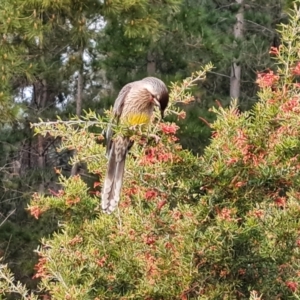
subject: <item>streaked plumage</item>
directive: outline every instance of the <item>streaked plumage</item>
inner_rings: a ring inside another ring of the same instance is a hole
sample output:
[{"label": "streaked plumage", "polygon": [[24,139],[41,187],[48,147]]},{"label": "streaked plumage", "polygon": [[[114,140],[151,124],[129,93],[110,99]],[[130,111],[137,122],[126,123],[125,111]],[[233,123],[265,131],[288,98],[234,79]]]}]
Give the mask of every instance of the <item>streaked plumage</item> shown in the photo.
[{"label": "streaked plumage", "polygon": [[[154,77],[148,77],[141,80],[130,83],[124,86],[121,90],[115,102],[113,109],[114,118],[112,122],[125,124],[129,126],[139,125],[150,122],[152,114],[153,114],[154,106],[159,106],[162,116],[168,104],[169,97],[167,88],[163,82],[159,79]],[[101,197],[102,197],[102,201],[101,205],[104,212],[111,213],[117,206],[120,199],[120,195],[123,181],[126,155],[132,144],[129,136],[120,136],[120,135],[113,137],[113,131],[110,125],[107,131],[107,146],[108,166],[106,175],[104,180]]]}]

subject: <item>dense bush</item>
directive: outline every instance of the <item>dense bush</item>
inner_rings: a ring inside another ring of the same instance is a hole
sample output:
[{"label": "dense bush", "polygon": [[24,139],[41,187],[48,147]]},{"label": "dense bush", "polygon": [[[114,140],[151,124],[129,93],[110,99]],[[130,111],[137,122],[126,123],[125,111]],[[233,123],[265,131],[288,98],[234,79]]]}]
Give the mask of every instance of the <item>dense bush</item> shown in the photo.
[{"label": "dense bush", "polygon": [[[182,149],[176,140],[176,124],[154,122],[151,130],[162,137],[157,143],[141,137],[137,131],[135,145],[128,160],[122,199],[118,211],[112,215],[105,215],[98,209],[99,189],[106,164],[103,145],[96,141],[102,138],[95,128],[103,121],[92,113],[86,114],[89,120],[40,124],[36,128],[40,132],[63,136],[62,147],[77,150],[79,160],[85,161],[90,172],[99,175],[100,181],[94,184],[94,189],[88,189],[81,177],[59,178],[63,189],[52,192],[53,196],[47,197],[35,194],[29,208],[32,215],[43,218],[47,211],[54,211],[60,220],[61,230],[49,237],[44,238],[38,251],[39,258],[35,277],[41,279],[40,289],[54,299],[272,299],[299,299],[300,265],[300,173],[300,120],[299,85],[297,81],[300,75],[300,11],[295,9],[289,26],[281,26],[282,44],[279,48],[272,48],[271,53],[278,62],[277,71],[269,70],[258,75],[259,94],[260,100],[250,112],[241,113],[234,101],[228,109],[219,108],[214,110],[218,117],[215,123],[211,124],[214,133],[210,145],[206,148],[203,156],[197,157]],[[193,77],[185,81],[181,87],[174,85],[172,89],[172,105],[168,112],[184,118],[184,113],[173,108],[176,100],[187,96],[181,92],[193,81]],[[9,290],[6,281],[0,281],[0,288]],[[0,271],[2,278],[8,273],[3,267]],[[87,131],[88,125],[93,126],[93,130]],[[204,77],[201,72],[195,76]],[[10,289],[15,288],[11,282]]]}]

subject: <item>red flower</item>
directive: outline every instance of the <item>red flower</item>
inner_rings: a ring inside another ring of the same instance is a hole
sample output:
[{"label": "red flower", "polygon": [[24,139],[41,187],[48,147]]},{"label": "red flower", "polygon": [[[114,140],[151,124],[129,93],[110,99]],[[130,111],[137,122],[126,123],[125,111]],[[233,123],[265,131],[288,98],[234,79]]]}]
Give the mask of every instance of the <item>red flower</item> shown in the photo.
[{"label": "red flower", "polygon": [[53,196],[57,197],[61,197],[66,193],[62,190],[58,190],[58,192],[57,192],[53,190],[49,189],[49,191]]},{"label": "red flower", "polygon": [[165,149],[156,147],[152,147],[146,150],[146,154],[141,160],[141,165],[147,165],[154,164],[158,162],[166,162],[171,160],[172,162],[173,158],[173,154],[170,152],[165,152]]},{"label": "red flower", "polygon": [[125,187],[124,192],[124,194],[130,197],[130,196],[135,195],[138,193],[138,188],[136,186],[132,186],[132,187],[126,189]]},{"label": "red flower", "polygon": [[287,113],[288,112],[292,111],[295,112],[299,112],[299,102],[298,98],[295,97],[291,99],[284,103],[281,107],[282,111]]},{"label": "red flower", "polygon": [[256,82],[259,86],[263,88],[266,87],[270,87],[274,85],[279,79],[279,76],[274,74],[274,72],[270,70],[268,73],[260,73],[257,75],[257,79]]},{"label": "red flower", "polygon": [[176,210],[173,210],[171,214],[173,219],[176,220],[180,220],[182,217],[182,213],[180,211]]},{"label": "red flower", "polygon": [[99,186],[101,183],[99,182],[94,182],[93,188],[94,187],[95,188]]},{"label": "red flower", "polygon": [[162,162],[166,162],[173,159],[173,154],[171,153],[160,153],[156,156],[158,156],[158,160]]},{"label": "red flower", "polygon": [[269,53],[270,54],[272,54],[276,56],[279,54],[279,49],[276,47],[271,47]]},{"label": "red flower", "polygon": [[285,207],[286,205],[286,198],[284,197],[279,197],[275,199],[275,204],[280,207]]},{"label": "red flower", "polygon": [[218,138],[219,137],[219,133],[217,131],[213,131],[212,134],[212,138]]},{"label": "red flower", "polygon": [[300,75],[300,62],[298,62],[296,66],[293,68],[292,73],[295,75]]},{"label": "red flower", "polygon": [[40,257],[37,264],[34,267],[36,274],[32,277],[33,279],[40,278],[46,278],[47,276],[46,268],[45,265],[47,261],[47,258],[45,257]]},{"label": "red flower", "polygon": [[231,215],[232,215],[232,210],[228,208],[223,208],[222,210],[217,212],[219,217],[223,220],[232,221],[233,219]]},{"label": "red flower", "polygon": [[241,154],[245,157],[243,159],[246,163],[249,158],[249,151],[251,147],[248,143],[248,139],[245,133],[242,129],[238,129],[237,131],[237,135],[238,136],[234,137],[234,142],[235,144],[237,149],[240,150]]},{"label": "red flower", "polygon": [[141,163],[142,165],[146,165],[153,164],[157,162],[157,158],[156,156],[157,152],[157,148],[153,147],[150,148],[146,150],[146,154],[142,159]]},{"label": "red flower", "polygon": [[37,206],[31,206],[33,207],[29,207],[28,210],[33,217],[37,219],[38,219],[42,212],[42,210]]},{"label": "red flower", "polygon": [[168,138],[168,142],[171,143],[173,143],[179,140],[176,136],[172,135],[171,134]]},{"label": "red flower", "polygon": [[73,246],[74,245],[81,243],[82,243],[83,239],[83,238],[77,235],[75,237],[69,241],[69,245]]},{"label": "red flower", "polygon": [[145,194],[146,201],[147,200],[151,200],[157,197],[158,194],[157,191],[153,190],[147,190]]},{"label": "red flower", "polygon": [[228,159],[226,163],[228,166],[234,164],[240,160],[237,158],[231,158],[229,159]]},{"label": "red flower", "polygon": [[176,124],[172,123],[173,124],[169,124],[161,123],[160,126],[162,131],[166,134],[176,134],[176,132],[179,128]]},{"label": "red flower", "polygon": [[285,283],[288,288],[293,292],[295,292],[297,290],[298,286],[298,284],[296,282],[288,281]]},{"label": "red flower", "polygon": [[76,198],[69,198],[66,200],[66,204],[68,205],[72,205],[77,203],[80,202],[80,198],[78,197],[74,197]]},{"label": "red flower", "polygon": [[142,236],[143,238],[143,242],[148,245],[150,246],[151,245],[155,244],[156,240],[155,236],[144,235]]},{"label": "red flower", "polygon": [[157,205],[157,209],[159,210],[163,209],[161,208],[168,202],[165,200],[161,200]]},{"label": "red flower", "polygon": [[106,255],[104,256],[100,259],[99,260],[98,258],[96,262],[99,267],[103,267],[106,261],[108,256]]},{"label": "red flower", "polygon": [[260,210],[258,209],[253,212],[253,213],[257,218],[261,219],[262,218],[264,214],[263,210]]},{"label": "red flower", "polygon": [[186,117],[186,112],[184,111],[180,111],[182,112],[178,113],[177,118],[178,120],[183,119],[187,118]]}]

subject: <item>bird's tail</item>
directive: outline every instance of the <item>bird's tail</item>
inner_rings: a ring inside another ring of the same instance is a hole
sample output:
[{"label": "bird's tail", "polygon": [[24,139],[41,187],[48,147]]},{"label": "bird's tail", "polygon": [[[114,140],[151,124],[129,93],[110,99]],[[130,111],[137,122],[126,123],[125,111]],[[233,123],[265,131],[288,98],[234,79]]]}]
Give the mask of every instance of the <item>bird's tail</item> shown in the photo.
[{"label": "bird's tail", "polygon": [[126,155],[132,143],[129,138],[120,136],[115,138],[112,142],[110,152],[109,150],[108,166],[105,178],[103,184],[102,192],[101,196],[102,200],[101,205],[104,212],[109,214],[113,212],[117,206],[120,199],[121,190],[123,182],[123,178],[125,169],[125,165]]}]

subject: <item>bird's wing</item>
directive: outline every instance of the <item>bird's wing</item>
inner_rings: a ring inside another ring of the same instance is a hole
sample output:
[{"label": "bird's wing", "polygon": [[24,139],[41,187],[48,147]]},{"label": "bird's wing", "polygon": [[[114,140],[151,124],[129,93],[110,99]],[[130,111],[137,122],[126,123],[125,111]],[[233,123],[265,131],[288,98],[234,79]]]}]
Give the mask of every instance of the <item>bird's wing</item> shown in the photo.
[{"label": "bird's wing", "polygon": [[132,88],[133,84],[134,83],[129,83],[123,87],[119,93],[119,94],[114,104],[113,111],[115,117],[118,118],[121,116],[125,100],[129,93]]},{"label": "bird's wing", "polygon": [[[125,100],[130,91],[132,87],[132,83],[129,83],[123,87],[120,91],[116,100],[115,101],[113,109],[114,119],[111,121],[114,122],[118,122],[120,117],[121,116]],[[108,158],[111,147],[111,142],[113,134],[113,130],[111,124],[109,124],[106,131],[106,154]]]}]

